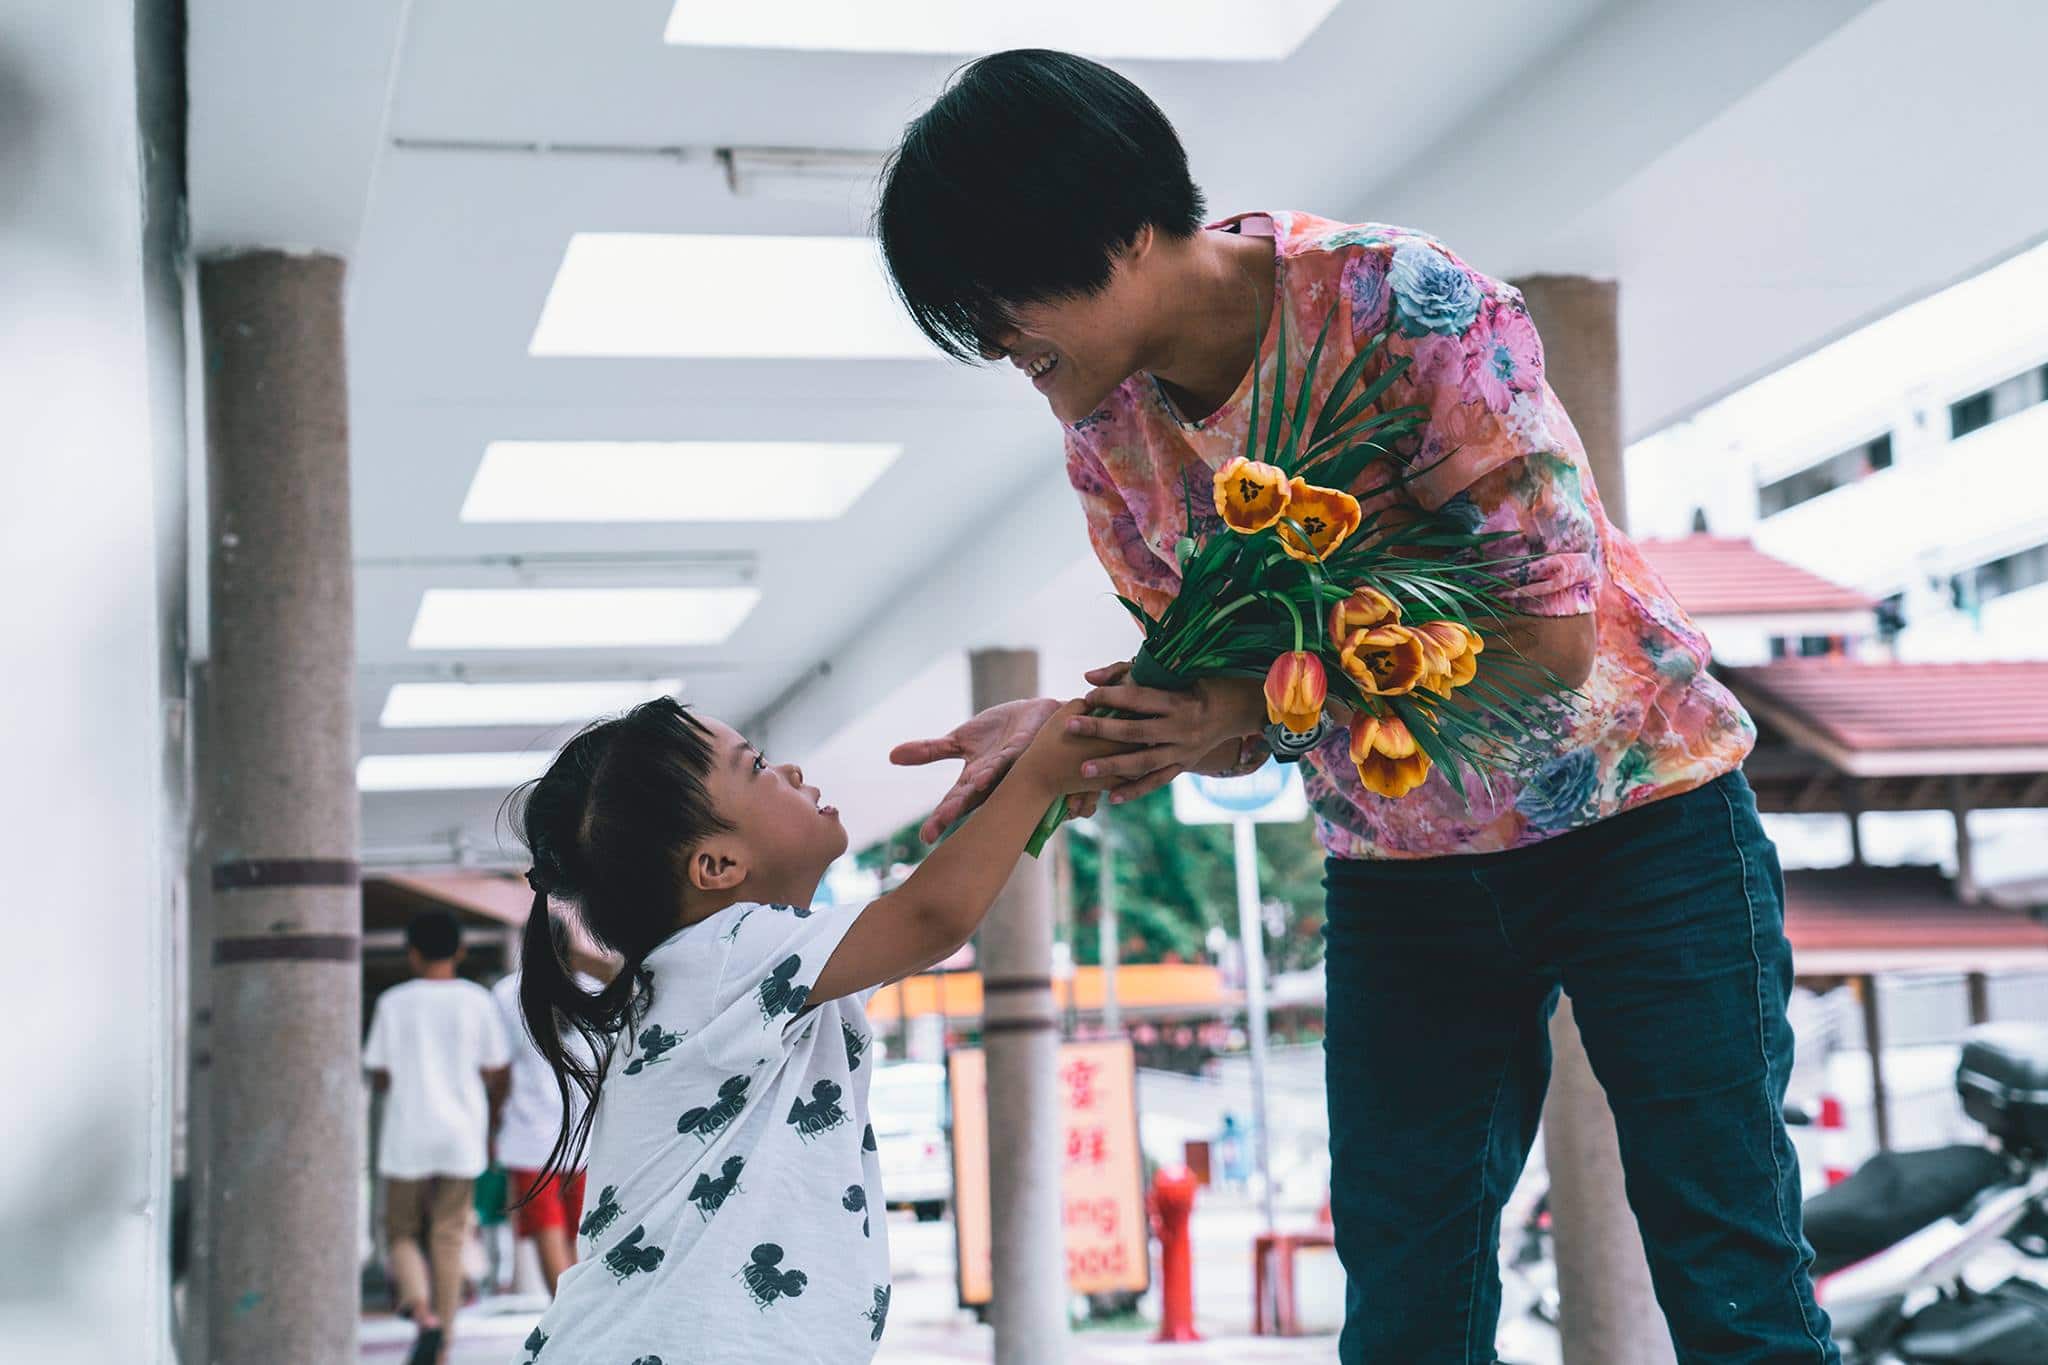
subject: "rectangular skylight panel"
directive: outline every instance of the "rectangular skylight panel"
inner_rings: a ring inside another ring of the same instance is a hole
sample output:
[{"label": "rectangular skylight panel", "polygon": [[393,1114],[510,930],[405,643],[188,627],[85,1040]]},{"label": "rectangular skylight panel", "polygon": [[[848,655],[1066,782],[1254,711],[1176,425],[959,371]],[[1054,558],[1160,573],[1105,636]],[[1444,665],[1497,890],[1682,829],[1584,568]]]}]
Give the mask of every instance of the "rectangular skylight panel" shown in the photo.
[{"label": "rectangular skylight panel", "polygon": [[759,602],[760,590],[750,587],[602,588],[429,589],[424,593],[408,642],[413,649],[466,650],[711,646],[726,641]]},{"label": "rectangular skylight panel", "polygon": [[1049,47],[1111,59],[1249,61],[1276,60],[1289,56],[1335,7],[1339,0],[1135,0],[1035,0],[1025,5],[967,4],[957,0],[785,0],[773,6],[714,4],[706,0],[676,0],[664,35],[670,44],[880,53],[974,54],[1019,47]]},{"label": "rectangular skylight panel", "polygon": [[932,358],[939,354],[912,324],[886,279],[876,246],[865,237],[688,235],[585,232],[571,237],[528,348],[534,356],[723,358]]},{"label": "rectangular skylight panel", "polygon": [[488,444],[460,514],[464,522],[747,522],[828,521],[843,516],[902,453],[894,444],[773,442],[543,441],[500,440]]},{"label": "rectangular skylight panel", "polygon": [[508,790],[541,776],[554,756],[549,751],[433,754],[369,755],[359,758],[357,778],[360,792],[388,792],[448,790]]},{"label": "rectangular skylight panel", "polygon": [[397,683],[388,691],[379,722],[385,728],[454,727],[514,725],[554,725],[586,720],[626,709],[657,696],[677,694],[682,684],[679,678],[643,680],[565,681],[521,683]]}]

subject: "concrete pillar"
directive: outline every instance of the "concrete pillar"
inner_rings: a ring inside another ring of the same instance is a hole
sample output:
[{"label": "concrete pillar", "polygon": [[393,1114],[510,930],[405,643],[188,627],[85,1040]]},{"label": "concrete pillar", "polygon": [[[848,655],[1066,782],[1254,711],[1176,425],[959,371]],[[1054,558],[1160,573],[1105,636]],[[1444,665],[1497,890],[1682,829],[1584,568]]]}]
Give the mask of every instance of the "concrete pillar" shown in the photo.
[{"label": "concrete pillar", "polygon": [[[1563,1356],[1574,1365],[1662,1365],[1675,1359],[1666,1323],[1656,1304],[1639,1230],[1628,1206],[1613,1119],[1576,1029],[1569,1000],[1562,1000],[1552,1022],[1553,1076],[1543,1115],[1561,1301]],[[1617,285],[1611,281],[1548,275],[1516,280],[1543,341],[1548,377],[1582,441],[1606,515],[1619,528],[1627,523],[1619,378]]]},{"label": "concrete pillar", "polygon": [[1117,991],[1117,977],[1120,953],[1120,934],[1116,902],[1113,841],[1109,808],[1105,804],[1095,816],[1098,833],[1098,956],[1103,982],[1102,1025],[1106,1035],[1115,1036],[1122,1032],[1120,1004]]},{"label": "concrete pillar", "polygon": [[[1066,1358],[1067,1317],[1057,1056],[1059,1036],[1051,980],[1053,897],[1051,869],[1040,861],[1022,857],[979,932],[978,959],[983,978],[991,1198],[992,1302],[996,1365],[1057,1365]],[[976,712],[1007,701],[1039,696],[1037,655],[1033,650],[980,650],[970,656],[972,703]]]},{"label": "concrete pillar", "polygon": [[1973,837],[1969,820],[1971,801],[1966,779],[1954,775],[1950,779],[1951,809],[1954,825],[1957,872],[1955,886],[1957,900],[1967,905],[1981,903],[1982,897],[1977,871]]},{"label": "concrete pillar", "polygon": [[328,256],[264,251],[202,264],[199,275],[206,382],[211,653],[199,770],[201,824],[211,890],[209,1116],[205,1172],[208,1359],[215,1362],[340,1361],[356,1359],[363,1107],[360,1074],[360,902],[353,682],[354,641],[343,316],[343,262]]}]

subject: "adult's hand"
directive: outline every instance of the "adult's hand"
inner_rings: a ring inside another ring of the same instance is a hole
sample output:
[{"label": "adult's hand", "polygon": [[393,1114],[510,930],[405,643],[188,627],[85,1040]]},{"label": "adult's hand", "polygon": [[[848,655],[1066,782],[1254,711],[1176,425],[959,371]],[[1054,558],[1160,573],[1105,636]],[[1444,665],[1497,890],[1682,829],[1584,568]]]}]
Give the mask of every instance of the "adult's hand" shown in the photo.
[{"label": "adult's hand", "polygon": [[[914,766],[955,759],[964,763],[955,783],[921,827],[919,837],[927,844],[934,843],[954,822],[976,807],[990,793],[1062,703],[1054,699],[1041,698],[1006,702],[982,711],[942,737],[907,742],[894,747],[889,757],[893,765]],[[1081,817],[1093,813],[1098,797],[1089,794],[1069,798],[1069,812]]]},{"label": "adult's hand", "polygon": [[1080,716],[1067,722],[1072,733],[1131,745],[1126,753],[1094,761],[1083,772],[1106,782],[1112,803],[1131,800],[1163,787],[1182,772],[1209,772],[1218,761],[1218,753],[1234,753],[1240,740],[1259,731],[1265,720],[1263,693],[1258,679],[1204,677],[1183,693],[1146,688],[1129,681],[1129,663],[1117,663],[1085,674],[1094,689],[1083,699],[1091,709],[1108,709],[1128,713],[1131,718]]}]

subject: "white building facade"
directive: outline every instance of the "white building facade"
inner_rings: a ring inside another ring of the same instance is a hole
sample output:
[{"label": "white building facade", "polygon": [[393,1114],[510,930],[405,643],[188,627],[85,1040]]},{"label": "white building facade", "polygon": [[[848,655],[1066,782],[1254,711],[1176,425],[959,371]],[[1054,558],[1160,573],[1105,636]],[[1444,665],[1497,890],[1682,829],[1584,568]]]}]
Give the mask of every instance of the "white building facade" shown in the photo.
[{"label": "white building facade", "polygon": [[[1764,552],[1863,592],[1880,602],[1876,634],[1865,638],[1803,634],[1714,636],[1720,662],[1747,666],[1777,654],[1831,653],[1930,661],[2048,658],[2048,246],[2038,246],[1874,321],[1637,441],[1626,451],[1630,528],[1641,537],[1677,537],[1699,529],[1750,539]],[[1986,811],[1973,816],[1982,879],[1991,885],[2048,877],[2048,819],[2038,813]],[[1953,827],[1946,814],[1865,815],[1865,849],[1876,862],[1953,862]],[[1847,833],[1837,818],[1773,817],[1788,865],[1824,866],[1848,860]]]}]

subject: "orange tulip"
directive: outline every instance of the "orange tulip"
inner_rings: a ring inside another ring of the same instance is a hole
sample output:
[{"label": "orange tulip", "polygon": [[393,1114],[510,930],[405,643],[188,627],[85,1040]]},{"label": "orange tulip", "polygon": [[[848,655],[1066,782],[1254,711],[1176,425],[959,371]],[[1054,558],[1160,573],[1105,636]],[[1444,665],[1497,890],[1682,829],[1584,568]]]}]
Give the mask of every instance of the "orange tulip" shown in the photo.
[{"label": "orange tulip", "polygon": [[1373,629],[1353,632],[1341,649],[1340,661],[1346,673],[1366,692],[1373,695],[1400,695],[1410,691],[1429,675],[1431,655],[1416,632],[1401,624],[1386,624]]},{"label": "orange tulip", "polygon": [[1290,494],[1286,473],[1275,466],[1239,456],[1230,460],[1216,472],[1213,483],[1217,512],[1232,530],[1245,534],[1251,534],[1274,524],[1288,510]]},{"label": "orange tulip", "polygon": [[1305,545],[1292,526],[1282,525],[1279,529],[1282,546],[1291,556],[1304,561],[1319,561],[1327,558],[1361,523],[1361,510],[1355,498],[1345,492],[1310,485],[1297,477],[1291,482],[1285,511],[1288,519],[1299,525],[1308,538]]},{"label": "orange tulip", "polygon": [[1350,755],[1367,790],[1391,799],[1399,799],[1426,780],[1432,761],[1420,748],[1405,722],[1395,716],[1380,717],[1361,711],[1354,716],[1350,729]]},{"label": "orange tulip", "polygon": [[1477,656],[1484,648],[1483,640],[1477,633],[1455,621],[1433,621],[1414,627],[1433,657],[1431,682],[1424,684],[1441,695],[1448,696],[1452,689],[1466,685],[1477,675]]},{"label": "orange tulip", "polygon": [[1338,642],[1347,639],[1353,631],[1371,628],[1387,622],[1398,622],[1403,614],[1400,606],[1384,593],[1369,586],[1359,586],[1348,597],[1332,606],[1328,620],[1329,638]]},{"label": "orange tulip", "polygon": [[1304,734],[1314,729],[1322,714],[1327,694],[1327,681],[1324,666],[1316,654],[1306,651],[1295,651],[1276,657],[1266,676],[1264,692],[1269,720],[1290,732]]}]

